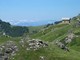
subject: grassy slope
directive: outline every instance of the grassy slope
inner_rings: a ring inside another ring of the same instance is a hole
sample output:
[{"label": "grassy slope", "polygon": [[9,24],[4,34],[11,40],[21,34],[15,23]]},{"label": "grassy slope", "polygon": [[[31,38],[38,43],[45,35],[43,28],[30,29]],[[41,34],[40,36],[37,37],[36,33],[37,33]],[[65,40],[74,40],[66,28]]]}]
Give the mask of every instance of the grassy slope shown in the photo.
[{"label": "grassy slope", "polygon": [[43,40],[52,41],[61,36],[65,34],[71,27],[70,25],[64,24],[59,24],[61,25],[57,25],[48,27],[49,28],[44,31],[40,31],[39,33],[33,35],[32,38],[38,38]]},{"label": "grassy slope", "polygon": [[[11,59],[11,60],[39,60],[39,56],[44,56],[45,57],[45,60],[71,60],[72,59],[72,60],[80,60],[80,57],[79,56],[80,56],[80,52],[73,49],[70,49],[70,52],[65,51],[57,47],[56,45],[54,45],[53,43],[49,43],[49,46],[47,48],[42,48],[36,51],[27,51],[25,50],[26,49],[20,46],[19,41],[21,38],[10,38],[11,40],[13,40],[17,45],[19,47],[19,51],[16,56],[14,57],[14,59]],[[5,39],[7,41],[9,38],[6,37]],[[1,37],[2,39],[3,37]],[[0,40],[1,41],[1,40]],[[12,58],[13,58],[13,57]]]},{"label": "grassy slope", "polygon": [[29,26],[29,32],[36,31],[34,30],[38,31],[46,26],[44,25],[40,26]]},{"label": "grassy slope", "polygon": [[[44,56],[45,58],[45,60],[80,60],[80,52],[79,47],[80,49],[79,45],[80,47],[80,37],[74,38],[73,42],[72,42],[68,45],[70,49],[70,52],[65,51],[57,47],[53,42],[53,41],[57,40],[61,40],[65,38],[67,34],[67,31],[70,29],[72,29],[72,24],[73,25],[74,25],[74,21],[72,21],[71,25],[62,24],[60,25],[56,25],[48,27],[49,28],[44,31],[45,32],[41,31],[39,33],[35,34],[32,36],[30,37],[35,38],[41,39],[47,41],[48,41],[49,46],[46,48],[42,48],[36,51],[31,51],[33,50],[29,51],[26,51],[26,48],[21,47],[20,43],[19,45],[19,40],[22,38],[15,38],[3,37],[5,36],[0,37],[0,44],[1,44],[9,40],[11,40],[15,42],[19,48],[19,52],[17,54],[14,58],[14,60],[39,60],[40,55],[41,56]],[[79,32],[80,34],[80,28],[73,28],[74,29],[74,33],[80,35]],[[11,60],[13,60],[12,58]]]}]

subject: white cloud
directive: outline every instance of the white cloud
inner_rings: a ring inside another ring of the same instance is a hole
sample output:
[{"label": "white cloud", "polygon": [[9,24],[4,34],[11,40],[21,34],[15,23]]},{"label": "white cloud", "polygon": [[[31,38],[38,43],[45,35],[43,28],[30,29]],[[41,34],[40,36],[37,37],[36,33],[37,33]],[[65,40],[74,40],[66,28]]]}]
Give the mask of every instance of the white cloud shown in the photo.
[{"label": "white cloud", "polygon": [[16,25],[20,23],[25,23],[23,22],[27,23],[30,23],[40,21],[38,20],[5,20],[6,22],[10,22],[11,24]]},{"label": "white cloud", "polygon": [[22,19],[24,20],[4,20],[4,21],[12,23],[10,24],[13,25],[19,25],[23,26],[32,25],[37,25],[35,24],[39,25],[42,24],[51,23],[55,21],[53,20],[40,20],[36,19],[30,20]]}]

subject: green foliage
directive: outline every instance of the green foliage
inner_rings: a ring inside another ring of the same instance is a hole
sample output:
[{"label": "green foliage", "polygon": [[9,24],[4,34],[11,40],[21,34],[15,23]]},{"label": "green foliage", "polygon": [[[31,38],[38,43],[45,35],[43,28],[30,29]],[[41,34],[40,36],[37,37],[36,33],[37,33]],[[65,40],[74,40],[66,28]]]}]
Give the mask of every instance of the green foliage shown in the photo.
[{"label": "green foliage", "polygon": [[[28,28],[26,27],[17,26],[13,26],[9,32],[8,34],[11,36],[16,37],[17,36],[21,36],[25,33],[28,33]],[[13,34],[13,32],[14,32],[14,33]]]},{"label": "green foliage", "polygon": [[29,31],[28,27],[18,26],[13,26],[9,23],[7,22],[3,22],[1,19],[0,22],[0,30],[1,32],[5,32],[7,35],[15,37],[21,36],[25,33],[29,33]]}]

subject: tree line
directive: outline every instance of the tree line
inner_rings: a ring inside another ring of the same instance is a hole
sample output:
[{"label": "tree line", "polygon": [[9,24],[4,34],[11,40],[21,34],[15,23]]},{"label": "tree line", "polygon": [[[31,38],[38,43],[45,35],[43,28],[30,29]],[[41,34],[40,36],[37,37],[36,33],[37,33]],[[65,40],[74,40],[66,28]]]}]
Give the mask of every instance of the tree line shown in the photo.
[{"label": "tree line", "polygon": [[5,22],[0,19],[0,32],[4,32],[5,34],[13,37],[18,37],[24,35],[25,32],[26,34],[30,32],[29,31],[28,27],[22,26],[12,26],[9,22]]}]

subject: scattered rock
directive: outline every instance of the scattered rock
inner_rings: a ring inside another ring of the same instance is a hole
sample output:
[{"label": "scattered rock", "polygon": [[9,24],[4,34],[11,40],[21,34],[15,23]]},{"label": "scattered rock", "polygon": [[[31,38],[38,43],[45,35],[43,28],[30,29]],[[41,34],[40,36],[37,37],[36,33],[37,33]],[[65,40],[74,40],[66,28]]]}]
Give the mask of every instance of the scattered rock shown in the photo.
[{"label": "scattered rock", "polygon": [[8,41],[6,42],[0,46],[0,59],[3,60],[8,60],[10,56],[15,56],[17,51],[18,51],[18,47],[16,45],[13,41]]},{"label": "scattered rock", "polygon": [[40,56],[40,60],[45,60],[44,56]]},{"label": "scattered rock", "polygon": [[65,39],[64,42],[67,44],[71,42],[72,42],[73,39],[75,35],[73,33],[69,33]]},{"label": "scattered rock", "polygon": [[69,51],[69,48],[61,42],[57,42],[57,44],[56,42],[57,46],[66,51]]},{"label": "scattered rock", "polygon": [[75,36],[72,32],[72,30],[71,30],[67,32],[70,32],[65,39],[61,42],[57,40],[56,43],[56,45],[62,49],[67,50],[65,51],[69,51],[68,47],[66,45],[72,42],[72,41]]},{"label": "scattered rock", "polygon": [[28,41],[29,47],[29,48],[34,50],[38,50],[39,48],[46,47],[49,45],[41,40],[35,39],[33,39]]},{"label": "scattered rock", "polygon": [[49,45],[47,43],[42,41],[42,40],[37,39],[33,39],[27,40],[22,39],[20,42],[20,45],[21,43],[22,47],[25,47],[27,51],[28,50],[35,50],[33,51],[40,49],[38,48],[46,47]]}]

